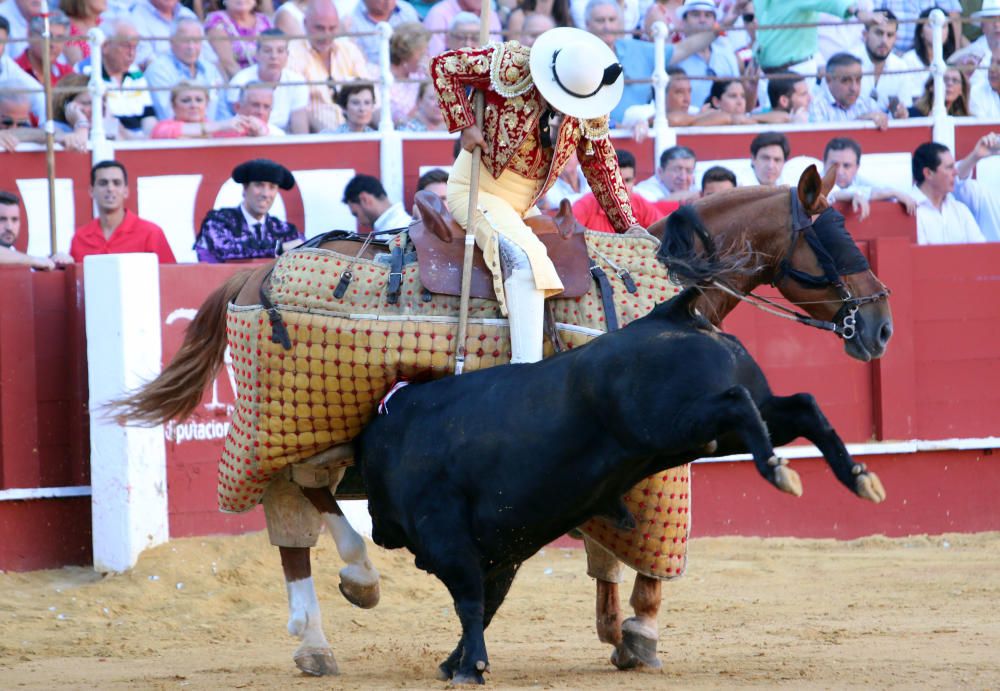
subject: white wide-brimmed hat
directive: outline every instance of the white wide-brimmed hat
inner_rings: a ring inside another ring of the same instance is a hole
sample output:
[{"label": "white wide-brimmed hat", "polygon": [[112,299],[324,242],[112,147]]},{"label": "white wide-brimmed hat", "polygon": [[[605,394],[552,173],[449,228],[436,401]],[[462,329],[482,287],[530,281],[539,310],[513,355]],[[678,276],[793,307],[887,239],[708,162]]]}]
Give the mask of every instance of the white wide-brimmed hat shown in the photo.
[{"label": "white wide-brimmed hat", "polygon": [[717,21],[720,17],[718,8],[713,0],[685,0],[677,12],[678,17],[683,21],[688,11],[696,9],[710,11],[714,13]]},{"label": "white wide-brimmed hat", "polygon": [[1000,17],[1000,0],[983,0],[981,9],[971,15],[974,18]]},{"label": "white wide-brimmed hat", "polygon": [[620,101],[624,88],[622,69],[614,52],[598,37],[578,28],[559,27],[542,33],[531,47],[530,58],[530,70],[534,84],[548,103],[554,108],[570,116],[585,119],[607,116]]}]

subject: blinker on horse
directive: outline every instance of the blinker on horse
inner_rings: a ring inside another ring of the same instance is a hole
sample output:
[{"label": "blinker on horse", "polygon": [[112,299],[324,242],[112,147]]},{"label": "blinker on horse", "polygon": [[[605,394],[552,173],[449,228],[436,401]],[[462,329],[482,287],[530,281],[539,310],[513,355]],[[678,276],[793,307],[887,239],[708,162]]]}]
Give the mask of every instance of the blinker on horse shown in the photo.
[{"label": "blinker on horse", "polygon": [[[226,347],[227,309],[259,309],[260,290],[268,288],[269,266],[230,279],[206,300],[188,329],[181,350],[160,376],[121,403],[125,418],[152,423],[188,416],[200,403],[202,391],[213,381],[222,364]],[[787,188],[751,188],[699,201],[694,207],[708,237],[718,248],[746,247],[750,252],[749,269],[715,277],[741,294],[775,277],[780,259],[786,258],[794,269],[818,275],[821,267],[808,243],[800,239],[791,243],[790,198]],[[366,555],[363,542],[342,517],[332,496],[343,472],[323,470],[322,462],[335,460],[334,469],[352,452],[346,444],[291,466],[291,478],[299,483],[305,475],[321,486],[299,488],[285,478],[287,495],[294,500],[286,516],[304,524],[326,523],[348,565],[342,573],[342,590],[351,601],[366,607],[377,601],[377,575]],[[304,640],[294,656],[298,667],[312,674],[336,673],[336,664],[322,629],[317,597],[310,577],[309,538],[295,537],[279,547],[289,589],[289,630]],[[616,661],[623,667],[655,663],[656,615],[660,600],[660,580],[639,574],[633,599],[638,616],[622,623],[617,600],[617,585],[597,581],[604,609],[598,619],[599,637],[615,646]],[[754,392],[755,403],[768,421],[775,446],[802,434],[821,447],[828,459],[841,453],[824,440],[823,430],[829,428],[809,397],[767,404],[765,389]],[[860,351],[848,354],[877,357],[885,350],[886,331],[891,332],[891,319],[886,299],[860,304],[857,315]],[[806,301],[801,307],[814,319],[832,321],[843,300],[834,287],[803,289],[795,281],[782,280],[778,287],[790,301]],[[707,286],[695,300],[699,310],[716,324],[740,301],[731,295]],[[826,208],[819,176],[812,169],[792,192],[811,216]],[[681,223],[681,214],[673,224],[672,238],[686,238],[690,256],[678,251],[671,262],[693,264],[706,252],[693,224]],[[878,490],[861,486],[872,476],[859,465],[843,465],[836,477],[856,493],[878,501]],[[882,286],[869,271],[842,277],[844,285],[856,296],[875,295]],[[351,265],[359,245],[340,241],[324,244],[332,257]],[[638,263],[630,268],[637,283],[655,286],[664,279],[662,268],[652,277]],[[793,475],[777,470],[787,488],[794,489]],[[725,436],[719,438],[720,448],[727,442]],[[615,291],[625,287],[616,282]],[[578,313],[566,310],[574,319]]]}]

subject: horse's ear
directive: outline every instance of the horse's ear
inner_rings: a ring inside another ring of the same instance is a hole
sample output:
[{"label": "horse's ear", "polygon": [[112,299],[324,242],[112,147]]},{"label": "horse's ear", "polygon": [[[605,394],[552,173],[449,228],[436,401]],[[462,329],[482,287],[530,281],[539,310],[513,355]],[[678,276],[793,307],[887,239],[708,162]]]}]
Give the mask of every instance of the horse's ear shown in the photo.
[{"label": "horse's ear", "polygon": [[820,176],[814,163],[808,167],[802,174],[797,186],[798,197],[806,213],[810,215],[816,215],[828,207],[823,192],[824,181]]}]

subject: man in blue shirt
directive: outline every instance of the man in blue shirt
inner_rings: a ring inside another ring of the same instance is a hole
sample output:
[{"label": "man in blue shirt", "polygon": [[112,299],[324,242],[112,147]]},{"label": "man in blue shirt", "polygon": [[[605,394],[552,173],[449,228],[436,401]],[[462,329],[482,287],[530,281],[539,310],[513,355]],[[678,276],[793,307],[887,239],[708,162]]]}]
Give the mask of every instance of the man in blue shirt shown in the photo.
[{"label": "man in blue shirt", "polygon": [[[201,24],[196,18],[183,17],[175,22],[170,42],[170,52],[156,56],[144,73],[147,82],[152,89],[151,93],[157,118],[161,120],[173,119],[173,111],[170,101],[170,89],[182,80],[215,87],[225,84],[225,80],[215,65],[200,58],[205,34]],[[228,112],[216,89],[210,89],[207,111],[208,119],[215,120],[228,117]]]}]

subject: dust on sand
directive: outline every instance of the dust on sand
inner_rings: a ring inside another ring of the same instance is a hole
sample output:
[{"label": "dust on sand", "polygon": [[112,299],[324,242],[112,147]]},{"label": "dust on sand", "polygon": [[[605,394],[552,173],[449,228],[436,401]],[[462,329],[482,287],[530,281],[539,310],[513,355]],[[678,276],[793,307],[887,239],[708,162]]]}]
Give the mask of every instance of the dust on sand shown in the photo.
[{"label": "dust on sand", "polygon": [[[610,649],[597,641],[594,629],[594,585],[586,575],[583,550],[549,548],[525,564],[487,636],[492,668],[487,683],[498,688],[787,687],[791,688],[952,687],[997,687],[1000,683],[1000,533],[899,539],[871,538],[849,542],[740,538],[700,539],[691,542],[688,576],[664,585],[665,603],[660,615],[662,674],[617,673],[607,662]],[[381,604],[370,612],[351,607],[337,592],[339,560],[328,536],[312,556],[325,627],[341,668],[340,677],[319,679],[299,675],[290,658],[296,643],[285,631],[286,596],[277,553],[262,533],[236,537],[181,539],[144,553],[133,572],[103,578],[86,568],[0,574],[0,688],[348,688],[444,688],[434,677],[436,665],[458,641],[458,626],[447,592],[437,580],[416,570],[408,553],[370,549],[383,576]]]}]

